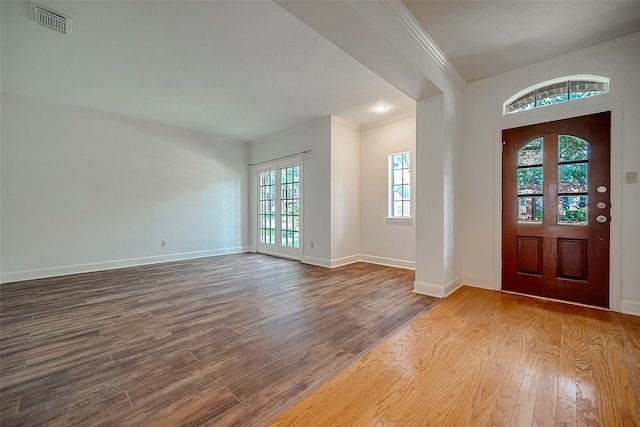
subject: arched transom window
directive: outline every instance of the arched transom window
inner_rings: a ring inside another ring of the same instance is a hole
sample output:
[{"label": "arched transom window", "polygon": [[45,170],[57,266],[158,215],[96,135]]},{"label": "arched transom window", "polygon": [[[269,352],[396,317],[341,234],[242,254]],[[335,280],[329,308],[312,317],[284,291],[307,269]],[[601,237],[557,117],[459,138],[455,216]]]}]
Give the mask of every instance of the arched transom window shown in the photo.
[{"label": "arched transom window", "polygon": [[589,75],[576,75],[550,80],[527,88],[517,93],[507,100],[504,104],[503,114],[508,114],[554,104],[566,102],[607,93],[609,86],[609,79],[605,77]]}]

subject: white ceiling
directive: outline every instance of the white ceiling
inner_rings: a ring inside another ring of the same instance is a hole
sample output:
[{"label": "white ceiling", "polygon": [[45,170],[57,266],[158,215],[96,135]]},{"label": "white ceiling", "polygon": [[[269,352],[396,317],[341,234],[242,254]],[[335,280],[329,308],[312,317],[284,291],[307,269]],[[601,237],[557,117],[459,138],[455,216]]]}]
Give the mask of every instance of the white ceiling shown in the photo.
[{"label": "white ceiling", "polygon": [[425,30],[442,50],[468,83],[536,63],[640,31],[640,0],[619,1],[613,0],[572,0],[568,1],[546,0],[493,1],[489,0],[408,1],[403,2]]},{"label": "white ceiling", "polygon": [[[73,18],[73,34],[66,36],[37,25],[30,17],[28,1],[1,1],[1,90],[195,130],[237,140],[253,141],[333,114],[361,126],[415,110],[415,100],[428,95],[436,88],[412,63],[413,58],[393,49],[397,39],[378,32],[376,25],[359,15],[367,4],[336,1],[224,1],[41,1],[37,2]],[[640,30],[640,1],[408,1],[404,3],[468,82],[501,73]],[[388,103],[392,109],[382,114],[373,112],[374,105]]]},{"label": "white ceiling", "polygon": [[[286,130],[333,114],[359,125],[365,125],[414,110],[415,102],[271,1],[237,1],[233,2],[183,1],[44,1],[38,2],[72,18],[72,34],[67,36],[38,25],[30,17],[29,3],[1,1],[2,33],[2,90],[196,130],[238,140],[250,141]],[[371,110],[380,103],[391,105],[391,109],[384,113],[376,113]]]}]

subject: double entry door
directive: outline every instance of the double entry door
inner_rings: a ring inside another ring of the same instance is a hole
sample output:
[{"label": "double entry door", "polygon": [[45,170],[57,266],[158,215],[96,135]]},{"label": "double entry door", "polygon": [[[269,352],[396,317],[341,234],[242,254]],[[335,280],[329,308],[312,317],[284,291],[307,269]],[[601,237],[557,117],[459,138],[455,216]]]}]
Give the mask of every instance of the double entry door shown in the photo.
[{"label": "double entry door", "polygon": [[302,240],[301,235],[302,213],[302,170],[300,161],[281,163],[264,168],[258,169],[258,222],[257,251],[263,253],[299,260],[301,256],[301,248]]},{"label": "double entry door", "polygon": [[610,228],[610,111],[592,115],[516,128],[503,130],[503,176],[502,249],[503,253],[502,288],[506,290],[604,307],[609,307]]}]

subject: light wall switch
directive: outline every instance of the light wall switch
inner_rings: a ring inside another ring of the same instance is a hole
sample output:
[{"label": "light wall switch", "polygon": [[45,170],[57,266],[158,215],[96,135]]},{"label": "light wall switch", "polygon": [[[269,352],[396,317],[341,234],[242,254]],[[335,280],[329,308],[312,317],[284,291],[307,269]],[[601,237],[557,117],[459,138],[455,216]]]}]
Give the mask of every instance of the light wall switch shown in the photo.
[{"label": "light wall switch", "polygon": [[164,240],[161,241],[161,246],[164,247],[166,246],[166,241]]},{"label": "light wall switch", "polygon": [[637,171],[634,171],[630,172],[626,172],[625,177],[625,183],[628,184],[635,184],[637,183],[638,175],[637,177],[638,173]]}]

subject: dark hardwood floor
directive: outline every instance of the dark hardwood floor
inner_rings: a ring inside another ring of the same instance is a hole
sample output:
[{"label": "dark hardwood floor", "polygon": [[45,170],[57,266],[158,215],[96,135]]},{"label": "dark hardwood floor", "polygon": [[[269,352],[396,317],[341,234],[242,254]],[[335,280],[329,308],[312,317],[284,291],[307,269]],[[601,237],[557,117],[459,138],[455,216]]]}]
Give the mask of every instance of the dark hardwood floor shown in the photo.
[{"label": "dark hardwood floor", "polygon": [[251,426],[264,424],[362,354],[434,304],[435,299],[412,293],[414,275],[412,271],[359,263],[331,270],[255,254],[241,254],[4,284],[0,288],[0,422],[1,426],[172,425]]}]

